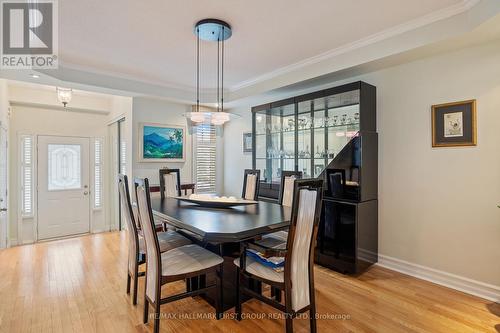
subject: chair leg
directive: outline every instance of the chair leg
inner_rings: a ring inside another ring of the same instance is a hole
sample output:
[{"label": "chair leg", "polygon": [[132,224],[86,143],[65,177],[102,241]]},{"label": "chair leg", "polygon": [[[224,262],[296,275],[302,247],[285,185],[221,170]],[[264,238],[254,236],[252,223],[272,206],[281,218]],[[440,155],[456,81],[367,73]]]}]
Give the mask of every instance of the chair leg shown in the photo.
[{"label": "chair leg", "polygon": [[136,273],[136,278],[135,276],[133,283],[134,281],[133,292],[133,300],[132,304],[134,305],[137,305],[137,301],[138,287],[138,276]]},{"label": "chair leg", "polygon": [[154,333],[159,333],[160,315],[160,306],[158,302],[154,309]]},{"label": "chair leg", "polygon": [[216,273],[216,281],[217,289],[216,293],[218,294],[216,298],[216,316],[217,320],[222,319],[223,315],[223,287],[222,283],[223,271],[223,263],[219,265],[219,266]]},{"label": "chair leg", "polygon": [[129,272],[127,272],[127,287],[126,291],[128,295],[130,292],[131,277]]},{"label": "chair leg", "polygon": [[271,297],[275,299],[277,302],[281,303],[281,290],[277,288],[271,286]]},{"label": "chair leg", "polygon": [[310,289],[310,308],[309,312],[310,316],[310,331],[311,333],[315,333],[317,332],[316,319],[316,314],[315,297],[315,293],[314,284],[313,284]]},{"label": "chair leg", "polygon": [[316,310],[314,305],[311,305],[310,314],[310,331],[311,333],[315,333],[317,332],[316,317]]},{"label": "chair leg", "polygon": [[149,311],[149,303],[147,299],[146,295],[144,295],[144,306],[143,319],[143,323],[146,324],[148,323]]},{"label": "chair leg", "polygon": [[236,288],[236,304],[235,308],[236,318],[240,322],[242,318],[241,317],[242,308],[241,303],[241,294],[240,290],[242,281],[241,282],[241,277],[240,270],[241,269],[237,268]]},{"label": "chair leg", "polygon": [[293,333],[293,318],[287,312],[286,317],[286,333]]}]

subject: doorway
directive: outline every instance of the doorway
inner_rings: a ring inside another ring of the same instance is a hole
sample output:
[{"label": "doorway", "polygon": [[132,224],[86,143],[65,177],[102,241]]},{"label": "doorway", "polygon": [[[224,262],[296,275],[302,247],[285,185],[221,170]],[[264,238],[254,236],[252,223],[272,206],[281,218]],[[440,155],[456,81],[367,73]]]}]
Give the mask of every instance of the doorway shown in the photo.
[{"label": "doorway", "polygon": [[90,232],[90,200],[89,177],[89,149],[90,139],[82,137],[38,136],[38,240],[82,234]]}]

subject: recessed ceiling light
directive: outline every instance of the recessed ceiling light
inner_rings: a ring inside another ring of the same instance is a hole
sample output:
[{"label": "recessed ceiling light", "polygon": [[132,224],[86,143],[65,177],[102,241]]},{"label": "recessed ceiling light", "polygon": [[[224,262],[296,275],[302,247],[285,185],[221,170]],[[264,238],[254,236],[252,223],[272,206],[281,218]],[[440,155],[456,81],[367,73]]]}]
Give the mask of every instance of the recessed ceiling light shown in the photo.
[{"label": "recessed ceiling light", "polygon": [[40,78],[40,76],[36,74],[30,74],[31,77],[36,79]]}]

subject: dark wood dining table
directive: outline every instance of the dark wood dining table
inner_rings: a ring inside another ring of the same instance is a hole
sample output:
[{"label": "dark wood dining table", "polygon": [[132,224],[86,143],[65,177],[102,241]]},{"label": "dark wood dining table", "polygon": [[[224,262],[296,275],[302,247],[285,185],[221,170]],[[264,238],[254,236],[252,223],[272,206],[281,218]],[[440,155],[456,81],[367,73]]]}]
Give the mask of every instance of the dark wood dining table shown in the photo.
[{"label": "dark wood dining table", "polygon": [[[184,202],[175,198],[168,198],[152,197],[151,202],[153,214],[178,229],[194,236],[193,240],[206,248],[215,252],[224,257],[223,287],[224,291],[224,309],[227,310],[235,305],[236,268],[232,260],[239,255],[239,242],[259,237],[266,234],[281,230],[287,229],[290,221],[291,209],[272,202],[259,201],[255,204],[244,206],[236,206],[228,209],[202,207],[191,203]],[[209,283],[214,277],[207,277],[203,283]],[[211,303],[214,298],[209,293],[206,297]]]}]

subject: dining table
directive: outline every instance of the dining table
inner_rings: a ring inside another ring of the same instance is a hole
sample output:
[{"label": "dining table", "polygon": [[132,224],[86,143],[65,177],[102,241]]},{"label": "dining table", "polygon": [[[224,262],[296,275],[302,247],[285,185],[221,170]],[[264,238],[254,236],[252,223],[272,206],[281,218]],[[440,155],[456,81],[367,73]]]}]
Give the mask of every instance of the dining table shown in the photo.
[{"label": "dining table", "polygon": [[[230,208],[209,208],[186,202],[176,198],[151,197],[152,210],[154,215],[188,236],[196,243],[220,255],[224,258],[222,285],[223,289],[223,309],[227,310],[235,305],[237,271],[233,262],[235,258],[239,256],[240,242],[258,238],[265,234],[288,229],[291,215],[291,209],[273,202],[263,201],[258,201],[254,204],[238,206],[234,206]],[[199,287],[214,281],[216,277],[208,276],[197,282]],[[215,301],[215,296],[208,292],[204,297],[211,303]],[[260,285],[255,287],[260,289]]]}]

